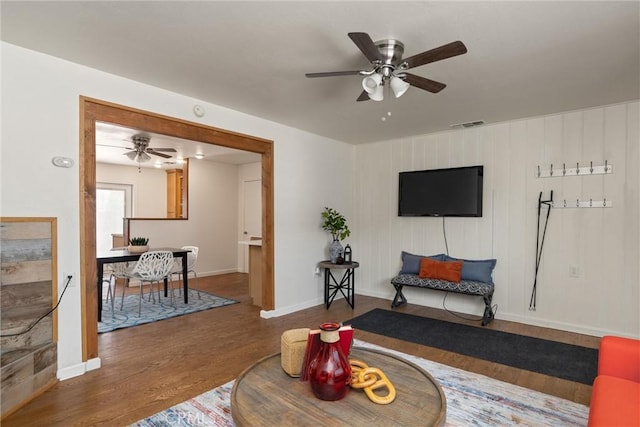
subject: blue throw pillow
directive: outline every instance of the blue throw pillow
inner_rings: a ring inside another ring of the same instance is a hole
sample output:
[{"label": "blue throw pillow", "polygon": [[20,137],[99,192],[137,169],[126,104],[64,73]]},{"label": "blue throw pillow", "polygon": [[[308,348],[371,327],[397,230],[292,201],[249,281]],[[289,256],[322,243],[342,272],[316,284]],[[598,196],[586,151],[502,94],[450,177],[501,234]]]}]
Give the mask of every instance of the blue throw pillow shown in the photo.
[{"label": "blue throw pillow", "polygon": [[[426,257],[421,255],[416,255],[403,251],[402,250],[401,257],[403,264],[401,270],[399,274],[418,274],[420,270],[421,259]],[[428,258],[438,261],[444,261],[445,254],[437,254],[439,255],[425,256]]]},{"label": "blue throw pillow", "polygon": [[495,267],[497,261],[496,259],[480,260],[468,260],[455,258],[445,255],[445,261],[455,261],[459,260],[463,261],[461,276],[461,280],[465,280],[489,283],[493,283],[492,277],[492,273]]}]

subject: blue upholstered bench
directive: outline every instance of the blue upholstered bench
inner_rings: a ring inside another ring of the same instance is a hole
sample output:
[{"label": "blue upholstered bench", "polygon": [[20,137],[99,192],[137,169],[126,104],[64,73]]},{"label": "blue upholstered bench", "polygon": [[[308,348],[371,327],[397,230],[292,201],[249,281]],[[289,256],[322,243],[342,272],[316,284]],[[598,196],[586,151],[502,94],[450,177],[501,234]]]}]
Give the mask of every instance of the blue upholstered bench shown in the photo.
[{"label": "blue upholstered bench", "polygon": [[391,307],[395,308],[408,302],[402,291],[404,286],[423,288],[483,297],[485,308],[482,320],[482,326],[489,324],[495,317],[491,306],[494,290],[494,285],[491,275],[496,263],[496,259],[486,260],[459,260],[443,254],[428,256],[431,260],[446,261],[463,261],[461,277],[460,282],[455,282],[439,279],[419,277],[420,263],[423,256],[412,254],[402,251],[403,266],[399,274],[390,280],[396,291]]}]

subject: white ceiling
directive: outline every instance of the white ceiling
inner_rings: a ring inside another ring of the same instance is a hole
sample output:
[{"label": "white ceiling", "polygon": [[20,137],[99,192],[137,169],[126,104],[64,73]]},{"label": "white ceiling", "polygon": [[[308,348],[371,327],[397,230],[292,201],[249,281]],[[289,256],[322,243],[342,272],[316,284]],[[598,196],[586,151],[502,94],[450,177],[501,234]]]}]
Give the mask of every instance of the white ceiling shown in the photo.
[{"label": "white ceiling", "polygon": [[151,154],[151,161],[140,163],[139,167],[158,167],[163,169],[182,168],[182,164],[177,160],[188,158],[192,161],[199,161],[194,157],[199,154],[204,156],[202,160],[233,164],[237,165],[261,161],[261,154],[248,152],[200,142],[186,140],[173,137],[105,123],[100,122],[96,123],[96,162],[101,163],[106,163],[130,166],[138,166],[137,162],[131,160],[124,154],[133,150],[132,136],[137,135],[142,135],[150,138],[148,147],[155,149],[162,148],[174,148],[176,153],[164,153],[173,156],[168,159]]},{"label": "white ceiling", "polygon": [[[437,2],[359,1],[261,2],[175,1],[162,2],[2,1],[1,36],[4,41],[193,97],[195,102],[202,100],[353,144],[412,136],[449,129],[452,124],[481,120],[490,123],[640,99],[640,1]],[[313,72],[368,69],[368,62],[347,36],[348,32],[368,32],[373,40],[395,38],[405,43],[405,57],[457,40],[463,41],[469,53],[412,69],[413,73],[448,84],[443,91],[435,95],[413,87],[398,100],[388,94],[383,102],[355,102],[362,90],[360,76],[307,79],[304,73]]]}]

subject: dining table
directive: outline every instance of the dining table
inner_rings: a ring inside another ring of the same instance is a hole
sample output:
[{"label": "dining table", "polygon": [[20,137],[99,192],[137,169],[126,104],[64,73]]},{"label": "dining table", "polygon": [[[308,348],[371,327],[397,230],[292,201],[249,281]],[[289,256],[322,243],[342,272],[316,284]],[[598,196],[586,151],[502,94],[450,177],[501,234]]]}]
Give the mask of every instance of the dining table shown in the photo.
[{"label": "dining table", "polygon": [[[97,300],[98,308],[98,321],[101,321],[102,317],[103,282],[104,264],[127,262],[138,261],[144,252],[131,252],[126,248],[117,248],[104,252],[98,253],[96,257],[97,265],[97,284],[98,296]],[[173,253],[174,258],[181,258],[182,262],[182,268],[184,303],[188,303],[188,276],[187,257],[190,250],[179,248],[172,248],[150,248],[149,251],[169,251]],[[164,296],[168,297],[168,279],[164,278]]]}]

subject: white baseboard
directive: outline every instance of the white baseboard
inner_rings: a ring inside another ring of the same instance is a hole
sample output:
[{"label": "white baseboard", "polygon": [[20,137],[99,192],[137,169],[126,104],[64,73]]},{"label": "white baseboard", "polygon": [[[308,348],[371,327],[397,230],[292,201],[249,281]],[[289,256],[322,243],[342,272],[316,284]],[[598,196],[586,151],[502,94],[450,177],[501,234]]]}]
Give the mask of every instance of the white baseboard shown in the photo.
[{"label": "white baseboard", "polygon": [[93,358],[85,362],[61,369],[57,371],[57,378],[62,381],[82,375],[89,371],[101,368],[101,358]]},{"label": "white baseboard", "polygon": [[305,302],[306,303],[298,304],[274,310],[261,310],[260,315],[263,318],[267,319],[293,313],[298,311],[317,306],[317,305],[324,304],[324,300],[322,298],[318,298],[318,299]]},{"label": "white baseboard", "polygon": [[[640,339],[638,337],[627,334],[623,332],[591,327],[586,327],[583,325],[539,319],[527,316],[510,313],[501,312],[498,308],[495,318],[501,320],[511,321],[528,325],[537,326],[571,332],[600,337],[607,335],[613,335],[631,338]],[[356,304],[358,294],[385,299],[392,301],[394,297],[385,292],[371,292],[361,289],[356,295]],[[413,302],[413,304],[440,309],[443,307],[421,304],[418,302]],[[465,313],[469,315],[474,313]]]},{"label": "white baseboard", "polygon": [[[233,273],[239,272],[237,268],[231,268],[233,269],[213,270],[215,271],[202,272],[198,271],[198,277],[203,277],[219,275]],[[194,274],[190,274],[189,277],[190,279],[195,276],[192,275]]]},{"label": "white baseboard", "polygon": [[529,317],[511,313],[502,313],[498,312],[496,319],[511,321],[531,325],[571,332],[598,337],[602,337],[606,335],[612,335],[638,339],[640,338],[629,335],[622,332],[599,328],[589,327],[570,323],[553,321]]}]

